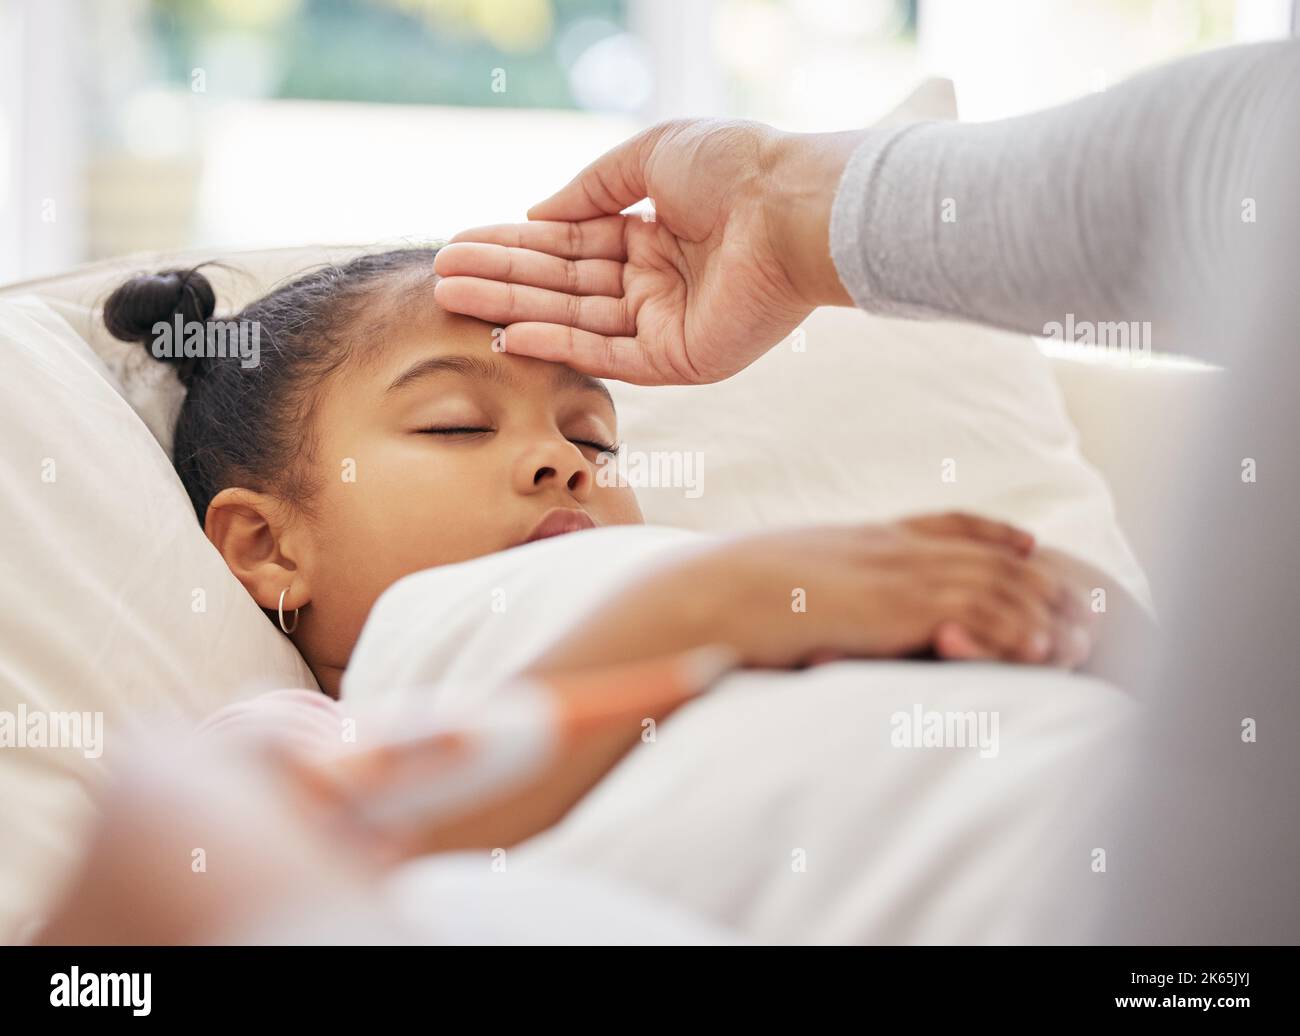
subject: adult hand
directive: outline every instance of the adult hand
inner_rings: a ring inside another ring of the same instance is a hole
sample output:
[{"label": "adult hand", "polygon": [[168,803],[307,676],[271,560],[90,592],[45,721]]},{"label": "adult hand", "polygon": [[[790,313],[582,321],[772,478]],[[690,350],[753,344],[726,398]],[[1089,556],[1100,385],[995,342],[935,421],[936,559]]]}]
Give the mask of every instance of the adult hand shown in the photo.
[{"label": "adult hand", "polygon": [[[752,122],[683,119],[654,126],[603,155],[560,191],[528,211],[530,223],[482,227],[460,233],[437,255],[435,300],[446,309],[506,326],[506,351],[564,363],[590,374],[644,384],[704,383],[721,380],[742,369],[790,333],[819,304],[851,304],[829,256],[829,213],[839,177],[862,133],[792,135]],[[619,213],[647,196],[654,201],[654,221]]]}]

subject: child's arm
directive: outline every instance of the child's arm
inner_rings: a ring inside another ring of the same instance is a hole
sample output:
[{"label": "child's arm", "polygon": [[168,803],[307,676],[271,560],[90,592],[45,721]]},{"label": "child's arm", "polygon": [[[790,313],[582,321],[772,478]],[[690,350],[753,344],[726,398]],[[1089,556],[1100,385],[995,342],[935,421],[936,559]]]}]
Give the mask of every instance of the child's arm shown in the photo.
[{"label": "child's arm", "polygon": [[942,515],[885,525],[812,528],[751,536],[698,553],[627,588],[535,662],[529,671],[543,673],[625,661],[715,643],[732,648],[745,665],[786,668],[830,657],[903,657],[931,650],[943,658],[986,658],[1035,663],[1080,664],[1088,652],[1091,617],[1084,604],[1085,588],[1033,551],[1032,537],[1004,524],[965,515]]}]

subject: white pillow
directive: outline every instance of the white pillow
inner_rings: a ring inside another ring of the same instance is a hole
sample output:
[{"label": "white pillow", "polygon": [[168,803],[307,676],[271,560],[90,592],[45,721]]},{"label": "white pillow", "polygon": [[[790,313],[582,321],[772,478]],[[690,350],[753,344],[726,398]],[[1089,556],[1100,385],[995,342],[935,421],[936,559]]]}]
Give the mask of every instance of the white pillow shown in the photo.
[{"label": "white pillow", "polygon": [[654,472],[650,454],[659,453],[658,469],[703,476],[682,486],[637,489],[647,522],[697,529],[727,531],[816,522],[882,521],[906,514],[964,509],[1011,521],[1035,533],[1040,541],[1097,567],[1149,607],[1148,584],[1116,521],[1106,482],[1083,459],[1049,362],[1028,337],[959,323],[885,319],[849,309],[818,310],[792,336],[742,373],[716,385],[658,388],[610,384],[619,410],[620,434],[628,449],[626,468],[630,481],[638,469],[634,451],[642,451],[641,472]]},{"label": "white pillow", "polygon": [[[0,300],[0,341],[7,363],[0,404],[0,485],[5,517],[0,610],[5,617],[0,675],[0,940],[13,941],[75,853],[77,822],[87,809],[86,781],[114,762],[114,748],[129,725],[147,714],[200,718],[231,701],[273,686],[316,686],[300,655],[257,607],[204,536],[171,463],[92,351],[67,323],[39,299]],[[103,733],[97,750],[93,718],[82,737],[82,748],[21,747],[22,718],[72,712],[100,713]]]}]

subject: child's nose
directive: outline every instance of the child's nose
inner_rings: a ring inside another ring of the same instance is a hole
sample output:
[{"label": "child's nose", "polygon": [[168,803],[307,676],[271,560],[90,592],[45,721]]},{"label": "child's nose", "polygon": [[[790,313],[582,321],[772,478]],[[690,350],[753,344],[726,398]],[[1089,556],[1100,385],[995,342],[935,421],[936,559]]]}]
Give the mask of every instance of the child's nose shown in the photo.
[{"label": "child's nose", "polygon": [[531,451],[521,465],[520,472],[523,484],[518,487],[524,493],[534,492],[550,487],[561,485],[578,500],[585,500],[590,494],[593,482],[590,466],[580,449],[574,444],[562,440],[544,444]]}]

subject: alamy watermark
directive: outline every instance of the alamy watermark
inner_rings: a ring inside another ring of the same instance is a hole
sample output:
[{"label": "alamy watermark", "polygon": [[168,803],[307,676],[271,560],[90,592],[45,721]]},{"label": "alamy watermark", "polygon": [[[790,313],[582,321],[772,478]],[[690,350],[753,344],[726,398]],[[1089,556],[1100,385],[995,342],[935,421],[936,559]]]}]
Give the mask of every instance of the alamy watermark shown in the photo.
[{"label": "alamy watermark", "polygon": [[995,711],[940,712],[935,710],[925,710],[921,704],[915,704],[910,712],[896,711],[891,716],[890,743],[895,748],[977,748],[981,759],[995,758],[999,753],[999,713]]},{"label": "alamy watermark", "polygon": [[57,1007],[108,1007],[131,1008],[133,1016],[148,1016],[151,1011],[151,973],[117,973],[81,972],[79,966],[73,965],[68,972],[56,972],[51,977],[50,1005]]},{"label": "alamy watermark", "polygon": [[703,494],[704,462],[703,453],[698,451],[630,451],[624,443],[614,452],[607,451],[597,455],[596,483],[602,487],[663,488],[683,488],[687,499],[699,498]]},{"label": "alamy watermark", "polygon": [[99,759],[103,750],[103,712],[72,712],[29,710],[25,703],[20,703],[16,712],[0,709],[0,748],[80,748],[87,759]]},{"label": "alamy watermark", "polygon": [[159,359],[202,358],[239,358],[241,369],[257,367],[260,362],[260,321],[242,320],[184,321],[182,314],[176,314],[172,321],[159,321],[150,328],[155,337],[151,347],[152,354]]},{"label": "alamy watermark", "polygon": [[1047,339],[1070,345],[1090,347],[1109,353],[1128,357],[1133,366],[1145,366],[1150,362],[1151,346],[1151,321],[1076,321],[1074,313],[1066,313],[1064,322],[1053,321],[1044,325],[1042,335]]}]

